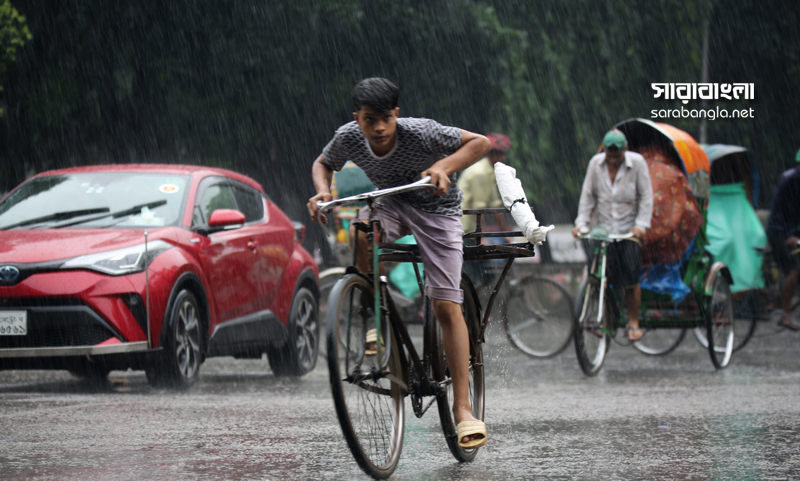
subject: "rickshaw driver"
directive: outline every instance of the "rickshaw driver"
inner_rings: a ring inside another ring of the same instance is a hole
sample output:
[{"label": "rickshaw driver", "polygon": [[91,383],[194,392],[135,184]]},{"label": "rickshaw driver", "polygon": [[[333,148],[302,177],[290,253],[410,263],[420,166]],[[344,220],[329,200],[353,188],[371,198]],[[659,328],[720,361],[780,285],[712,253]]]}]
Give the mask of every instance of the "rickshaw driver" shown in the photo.
[{"label": "rickshaw driver", "polygon": [[[780,177],[773,200],[767,224],[767,235],[776,262],[786,277],[781,292],[782,312],[778,324],[783,327],[795,331],[800,329],[792,320],[790,310],[793,298],[800,276],[800,254],[792,254],[792,251],[798,248],[800,219],[800,163],[793,168],[786,171]],[[800,162],[800,149],[795,156],[796,162]]]},{"label": "rickshaw driver", "polygon": [[[427,294],[431,297],[434,313],[442,328],[445,354],[450,368],[454,393],[453,410],[461,448],[476,448],[486,443],[487,436],[485,424],[473,416],[469,396],[469,338],[461,307],[463,293],[460,288],[463,248],[460,206],[463,196],[455,181],[455,173],[473,164],[489,150],[491,142],[484,136],[453,127],[446,127],[430,119],[398,118],[399,89],[389,80],[381,78],[368,78],[357,83],[353,89],[354,121],[342,126],[312,165],[312,177],[317,193],[306,204],[313,221],[327,224],[327,218],[319,212],[316,202],[331,200],[330,187],[333,171],[341,169],[347,160],[353,160],[379,189],[408,184],[430,175],[436,190],[421,189],[380,199],[376,206],[376,213],[380,219],[383,240],[391,242],[407,234],[413,234],[419,246],[425,272]],[[362,272],[368,272],[369,261],[367,236],[358,232],[356,267]],[[358,220],[368,222],[369,208],[359,211]],[[356,238],[355,231],[351,226],[351,239]]]},{"label": "rickshaw driver", "polygon": [[614,289],[624,289],[627,303],[629,320],[627,329],[628,339],[633,342],[641,339],[644,333],[639,327],[638,316],[641,304],[641,288],[638,281],[642,260],[642,240],[646,229],[650,227],[653,207],[653,195],[648,166],[643,156],[637,153],[627,151],[627,139],[618,129],[607,132],[603,139],[604,152],[592,156],[582,188],[578,213],[572,233],[576,238],[582,229],[588,228],[593,212],[598,214],[598,226],[607,229],[610,234],[621,235],[630,232],[635,238],[611,243],[608,249],[608,265],[609,281]]}]

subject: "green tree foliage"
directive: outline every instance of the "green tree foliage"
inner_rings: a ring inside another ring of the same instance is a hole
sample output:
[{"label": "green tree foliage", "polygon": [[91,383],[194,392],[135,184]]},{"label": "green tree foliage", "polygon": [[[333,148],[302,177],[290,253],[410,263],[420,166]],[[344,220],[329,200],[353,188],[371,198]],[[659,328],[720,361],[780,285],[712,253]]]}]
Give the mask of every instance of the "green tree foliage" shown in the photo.
[{"label": "green tree foliage", "polygon": [[[16,61],[18,50],[28,41],[32,39],[32,35],[27,26],[25,17],[21,15],[14,7],[9,0],[0,0],[0,82],[6,78],[9,72]],[[2,90],[2,83],[0,83],[0,90]]]},{"label": "green tree foliage", "polygon": [[[94,0],[18,0],[34,39],[19,55],[18,64],[4,95],[8,108],[0,161],[10,166],[0,190],[7,190],[30,173],[57,167],[112,162],[180,162],[228,167],[255,177],[289,213],[303,219],[304,201],[312,194],[309,167],[338,126],[351,120],[350,89],[359,78],[377,75],[392,78],[401,87],[401,115],[429,117],[476,132],[508,132],[514,144],[511,160],[544,221],[565,222],[573,216],[587,161],[596,150],[604,132],[618,122],[631,117],[649,117],[651,109],[681,106],[653,97],[652,82],[699,82],[705,19],[711,19],[711,83],[755,82],[757,100],[740,104],[756,109],[756,120],[716,121],[709,125],[709,141],[750,146],[769,180],[797,148],[798,116],[796,112],[798,38],[796,9],[786,1],[653,0],[648,2],[528,0],[293,0],[220,2],[212,0],[158,0],[124,4]],[[699,121],[688,119],[668,122],[697,136]]]}]

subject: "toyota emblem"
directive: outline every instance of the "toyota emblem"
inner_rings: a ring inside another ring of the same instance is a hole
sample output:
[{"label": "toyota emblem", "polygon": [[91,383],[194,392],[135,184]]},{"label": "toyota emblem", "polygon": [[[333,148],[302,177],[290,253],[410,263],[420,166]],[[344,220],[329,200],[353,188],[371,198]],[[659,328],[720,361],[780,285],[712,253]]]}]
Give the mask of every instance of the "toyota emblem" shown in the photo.
[{"label": "toyota emblem", "polygon": [[0,281],[5,282],[11,282],[17,279],[20,273],[19,269],[13,266],[8,265],[0,267]]}]

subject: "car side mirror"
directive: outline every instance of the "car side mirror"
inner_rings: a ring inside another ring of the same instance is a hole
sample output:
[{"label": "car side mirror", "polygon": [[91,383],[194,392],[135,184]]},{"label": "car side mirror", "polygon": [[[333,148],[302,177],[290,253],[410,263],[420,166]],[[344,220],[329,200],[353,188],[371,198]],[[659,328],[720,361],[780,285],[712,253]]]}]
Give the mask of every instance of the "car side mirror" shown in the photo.
[{"label": "car side mirror", "polygon": [[234,209],[217,209],[212,212],[209,219],[207,228],[203,228],[197,229],[198,232],[205,235],[219,231],[239,228],[247,221],[243,213]]}]

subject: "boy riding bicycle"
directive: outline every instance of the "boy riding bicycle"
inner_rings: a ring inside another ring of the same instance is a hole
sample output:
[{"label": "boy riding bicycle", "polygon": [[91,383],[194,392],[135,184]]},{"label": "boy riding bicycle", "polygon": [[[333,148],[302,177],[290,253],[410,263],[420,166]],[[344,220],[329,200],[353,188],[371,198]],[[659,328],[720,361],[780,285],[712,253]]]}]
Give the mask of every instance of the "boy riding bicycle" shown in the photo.
[{"label": "boy riding bicycle", "polygon": [[[381,199],[375,206],[382,230],[382,241],[390,242],[411,233],[416,237],[425,270],[426,294],[431,298],[434,312],[443,332],[445,353],[450,368],[454,391],[453,414],[458,427],[459,443],[464,449],[482,446],[487,441],[486,426],[473,416],[468,393],[469,348],[467,327],[462,312],[463,293],[460,288],[463,253],[462,231],[460,219],[463,196],[455,182],[455,173],[473,164],[489,150],[489,140],[484,136],[453,127],[447,127],[429,119],[398,117],[399,90],[391,81],[381,78],[368,78],[357,83],[353,91],[354,121],[341,126],[312,166],[312,177],[317,194],[306,204],[313,221],[327,224],[327,218],[319,212],[317,201],[331,201],[330,187],[333,171],[339,171],[349,159],[363,169],[372,182],[380,189],[404,185],[430,175],[436,190],[421,189]],[[351,238],[358,242],[356,266],[361,272],[369,272],[368,242],[365,234],[351,227]],[[360,211],[356,221],[368,222],[370,211],[366,208]]]}]

